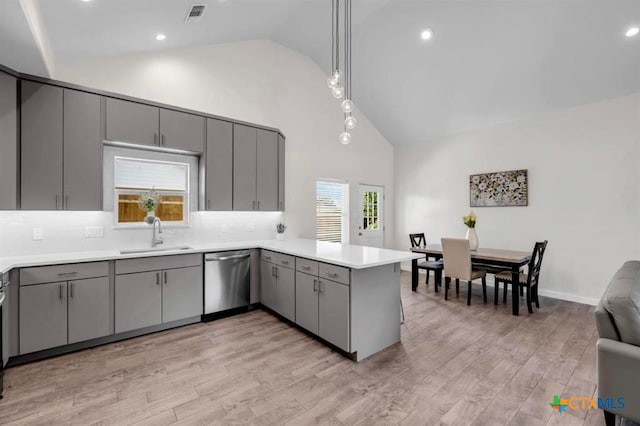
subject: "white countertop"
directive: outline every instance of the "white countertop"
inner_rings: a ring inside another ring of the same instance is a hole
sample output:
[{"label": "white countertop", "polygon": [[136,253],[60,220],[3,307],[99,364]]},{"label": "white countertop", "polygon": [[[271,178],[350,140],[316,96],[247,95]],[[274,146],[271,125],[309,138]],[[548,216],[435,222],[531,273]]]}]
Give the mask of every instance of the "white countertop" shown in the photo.
[{"label": "white countertop", "polygon": [[425,255],[409,252],[346,244],[332,243],[306,239],[293,239],[283,241],[269,240],[215,243],[194,245],[184,244],[192,248],[185,250],[173,250],[128,254],[121,254],[118,249],[94,251],[53,253],[8,257],[0,257],[0,274],[5,273],[12,269],[17,268],[48,265],[149,257],[208,252],[257,248],[265,249],[328,263],[355,269],[362,269],[421,258]]}]

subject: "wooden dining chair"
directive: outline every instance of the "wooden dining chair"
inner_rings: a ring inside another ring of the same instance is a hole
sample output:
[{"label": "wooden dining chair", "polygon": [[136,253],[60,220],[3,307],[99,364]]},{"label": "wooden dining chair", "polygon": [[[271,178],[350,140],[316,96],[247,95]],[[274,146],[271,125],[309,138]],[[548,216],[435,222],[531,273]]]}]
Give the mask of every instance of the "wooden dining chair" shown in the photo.
[{"label": "wooden dining chair", "polygon": [[[540,270],[543,257],[548,241],[546,240],[542,242],[536,242],[530,259],[528,265],[528,269],[527,273],[519,273],[519,282],[517,287],[512,286],[512,292],[524,288],[526,295],[527,306],[529,313],[533,313],[532,304],[533,301],[538,309],[540,307],[539,303],[538,288]],[[494,275],[494,304],[497,304],[500,283],[504,283],[503,296],[503,303],[506,303],[508,287],[512,282],[512,275],[511,271],[502,271]]]},{"label": "wooden dining chair", "polygon": [[[435,272],[443,269],[443,260],[431,261],[426,254],[425,257],[425,261],[418,261],[418,269],[426,270],[426,277],[425,284],[429,284],[429,274],[432,270],[435,274]],[[409,235],[410,241],[411,243],[411,247],[421,247],[426,246],[426,239],[424,233],[414,233]],[[434,286],[436,293],[438,290],[438,283],[437,280]]]},{"label": "wooden dining chair", "polygon": [[464,280],[468,282],[467,299],[467,305],[471,304],[471,296],[472,282],[480,277],[482,284],[484,304],[487,302],[486,285],[486,272],[481,270],[475,270],[472,268],[471,255],[469,240],[465,239],[441,238],[444,263],[445,285],[445,300],[447,300],[449,287],[452,278],[456,280],[456,294],[459,294],[459,281]]}]

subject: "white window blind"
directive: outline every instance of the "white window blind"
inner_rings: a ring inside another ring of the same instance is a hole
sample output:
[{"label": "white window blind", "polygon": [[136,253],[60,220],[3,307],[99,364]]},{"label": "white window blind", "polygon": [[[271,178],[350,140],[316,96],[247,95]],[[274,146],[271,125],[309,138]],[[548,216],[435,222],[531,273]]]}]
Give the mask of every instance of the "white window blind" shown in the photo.
[{"label": "white window blind", "polygon": [[129,189],[149,189],[154,188],[160,191],[181,191],[186,192],[188,188],[189,170],[189,165],[185,163],[162,162],[158,161],[120,157],[114,158],[114,181],[116,188]]},{"label": "white window blind", "polygon": [[318,180],[316,186],[316,240],[336,242],[347,242],[348,238],[348,226],[349,188],[348,183],[320,180]]}]

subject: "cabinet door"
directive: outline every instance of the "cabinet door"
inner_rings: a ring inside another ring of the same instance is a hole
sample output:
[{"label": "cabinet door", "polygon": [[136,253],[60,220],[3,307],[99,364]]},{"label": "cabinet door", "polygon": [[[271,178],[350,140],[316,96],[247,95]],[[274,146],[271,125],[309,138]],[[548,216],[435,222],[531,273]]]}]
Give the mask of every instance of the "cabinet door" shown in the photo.
[{"label": "cabinet door", "polygon": [[228,122],[212,119],[207,119],[207,128],[206,168],[205,173],[206,177],[205,188],[205,210],[214,211],[229,211],[233,209],[233,124]]},{"label": "cabinet door", "polygon": [[151,106],[112,98],[106,98],[106,139],[108,140],[144,145],[159,146],[160,140],[159,133],[159,109]]},{"label": "cabinet door", "polygon": [[81,210],[102,211],[102,180],[103,172],[102,155],[101,118],[100,96],[88,93],[64,89],[64,179],[64,210]]},{"label": "cabinet door", "polygon": [[22,80],[21,139],[21,209],[26,210],[54,210],[63,208],[62,200],[63,190],[63,88],[52,86]]},{"label": "cabinet door", "polygon": [[256,210],[256,134],[256,129],[248,126],[234,124],[233,147],[234,147],[233,158],[233,210],[238,211],[249,211]]},{"label": "cabinet door", "polygon": [[201,267],[191,267],[189,268],[174,269],[163,271],[162,282],[163,280],[162,307],[162,322],[168,322],[196,316],[203,314],[203,279]]},{"label": "cabinet door", "polygon": [[276,289],[275,266],[271,263],[265,261],[261,261],[261,288],[260,295],[262,304],[276,311]]},{"label": "cabinet door", "polygon": [[285,209],[285,148],[285,139],[280,135],[278,135],[278,211],[284,211]]},{"label": "cabinet door", "polygon": [[295,311],[295,270],[282,267],[277,267],[276,295],[277,299],[276,305],[277,307],[276,311],[286,318],[292,321],[296,320]]},{"label": "cabinet door", "polygon": [[136,273],[125,275],[120,275],[116,276],[115,287],[115,329],[116,333],[133,330],[155,325],[161,324],[162,320],[162,300],[161,271],[153,271],[151,272]]},{"label": "cabinet door", "polygon": [[20,341],[20,354],[24,354],[60,346],[67,344],[67,282],[60,282],[20,287],[20,311],[19,315]]},{"label": "cabinet door", "polygon": [[326,280],[320,280],[319,305],[319,331],[318,335],[325,340],[346,351],[349,351],[349,286]]},{"label": "cabinet door", "polygon": [[0,210],[13,210],[17,209],[18,181],[18,148],[17,127],[18,119],[17,96],[17,79],[10,75],[0,72],[0,182]]},{"label": "cabinet door", "polygon": [[9,350],[10,342],[14,339],[10,339],[10,329],[9,325],[10,321],[10,302],[11,298],[10,294],[15,287],[10,285],[5,287],[3,291],[5,295],[5,299],[4,303],[0,309],[2,317],[2,327],[0,330],[2,340],[1,344],[2,348],[2,364],[0,365],[0,369],[5,367],[9,359],[10,348]]},{"label": "cabinet door", "polygon": [[279,144],[276,132],[257,129],[257,193],[258,209],[262,211],[278,211],[278,178],[279,174],[278,167],[278,161],[279,155],[278,150]]},{"label": "cabinet door", "polygon": [[204,152],[205,136],[205,118],[200,116],[171,110],[160,109],[160,142],[161,146],[171,148],[184,150],[199,153]]},{"label": "cabinet door", "polygon": [[110,334],[109,319],[109,277],[96,278],[81,280],[76,280],[68,282],[68,342],[69,344],[105,336]]},{"label": "cabinet door", "polygon": [[315,334],[318,334],[318,309],[317,276],[314,276],[299,272],[297,272],[295,282],[295,320],[297,324]]}]

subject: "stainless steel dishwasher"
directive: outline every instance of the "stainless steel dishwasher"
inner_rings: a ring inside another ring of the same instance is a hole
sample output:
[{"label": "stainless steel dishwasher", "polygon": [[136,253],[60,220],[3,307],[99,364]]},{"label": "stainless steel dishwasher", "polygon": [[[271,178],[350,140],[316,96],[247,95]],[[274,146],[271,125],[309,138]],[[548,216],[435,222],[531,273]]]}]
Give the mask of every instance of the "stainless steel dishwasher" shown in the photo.
[{"label": "stainless steel dishwasher", "polygon": [[212,314],[237,308],[248,307],[250,303],[250,250],[241,250],[237,251],[219,252],[205,254],[205,283],[204,294],[205,298],[204,315]]}]

